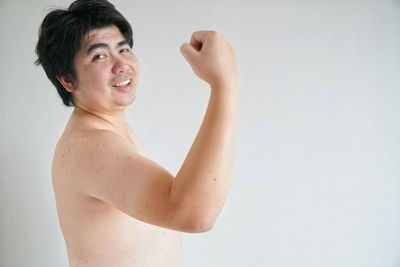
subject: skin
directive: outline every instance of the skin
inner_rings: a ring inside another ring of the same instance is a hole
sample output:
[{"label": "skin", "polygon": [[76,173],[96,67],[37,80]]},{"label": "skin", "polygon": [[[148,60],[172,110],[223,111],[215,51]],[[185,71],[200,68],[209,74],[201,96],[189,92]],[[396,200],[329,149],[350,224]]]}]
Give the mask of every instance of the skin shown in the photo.
[{"label": "skin", "polygon": [[[60,224],[65,239],[70,266],[183,266],[181,232],[197,233],[211,230],[222,208],[227,195],[232,174],[234,150],[236,134],[237,100],[239,85],[236,62],[231,48],[223,36],[213,31],[201,31],[193,33],[191,40],[181,46],[181,52],[198,77],[209,83],[211,90],[209,104],[200,130],[178,174],[174,177],[160,165],[151,160],[143,144],[125,120],[125,109],[135,101],[140,69],[138,59],[124,42],[124,38],[117,27],[111,27],[91,31],[74,59],[77,78],[75,83],[64,77],[57,77],[65,88],[74,95],[76,106],[56,147],[52,167],[52,178]],[[130,80],[124,91],[112,85],[126,80]],[[88,54],[88,48],[97,43],[104,44]]]},{"label": "skin", "polygon": [[[74,59],[74,64],[77,76],[77,85],[73,83],[65,77],[58,77],[59,81],[63,84],[67,91],[74,93],[74,97],[77,107],[74,112],[81,113],[85,113],[96,116],[113,126],[118,131],[122,131],[126,136],[125,110],[129,105],[133,103],[136,97],[136,90],[139,79],[140,68],[139,61],[131,50],[128,44],[117,47],[124,39],[117,27],[112,26],[107,28],[98,30],[91,31],[85,41],[82,47]],[[127,92],[122,92],[117,90],[109,85],[121,80],[131,79],[133,78],[131,85],[132,89]],[[109,47],[101,47],[92,51],[87,55],[87,51],[90,46],[99,43],[104,43]]]}]

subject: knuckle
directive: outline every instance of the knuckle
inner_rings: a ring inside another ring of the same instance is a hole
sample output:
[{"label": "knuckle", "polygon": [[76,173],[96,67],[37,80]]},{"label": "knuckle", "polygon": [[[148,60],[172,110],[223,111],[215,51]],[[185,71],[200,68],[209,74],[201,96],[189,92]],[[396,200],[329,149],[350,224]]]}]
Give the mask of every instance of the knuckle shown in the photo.
[{"label": "knuckle", "polygon": [[213,30],[212,30],[209,32],[211,36],[215,37],[218,36],[218,32],[217,32]]}]

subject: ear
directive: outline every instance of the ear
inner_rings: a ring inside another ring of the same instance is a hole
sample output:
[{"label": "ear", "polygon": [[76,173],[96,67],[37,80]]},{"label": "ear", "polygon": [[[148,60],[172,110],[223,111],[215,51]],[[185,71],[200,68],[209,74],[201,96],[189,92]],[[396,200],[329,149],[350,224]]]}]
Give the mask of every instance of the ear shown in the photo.
[{"label": "ear", "polygon": [[73,93],[71,92],[75,92],[76,88],[75,90],[72,80],[69,77],[65,76],[61,76],[57,75],[56,77],[58,80],[64,87],[67,91]]}]

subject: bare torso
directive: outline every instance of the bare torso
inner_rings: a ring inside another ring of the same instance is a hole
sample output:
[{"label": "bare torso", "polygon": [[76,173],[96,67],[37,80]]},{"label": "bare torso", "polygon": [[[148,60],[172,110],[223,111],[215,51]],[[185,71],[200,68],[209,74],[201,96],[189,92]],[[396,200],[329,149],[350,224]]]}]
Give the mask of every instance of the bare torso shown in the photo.
[{"label": "bare torso", "polygon": [[[66,244],[70,266],[111,266],[115,267],[152,266],[174,267],[183,266],[181,233],[142,222],[124,213],[100,200],[87,195],[72,181],[71,177],[79,177],[79,168],[74,168],[73,156],[78,149],[76,140],[84,137],[89,130],[105,129],[114,131],[111,127],[87,118],[77,118],[73,115],[58,143],[54,154],[53,165],[53,183],[60,225]],[[147,150],[127,124],[127,131],[123,135],[136,150],[148,158]],[[71,172],[72,168],[76,171]]]}]

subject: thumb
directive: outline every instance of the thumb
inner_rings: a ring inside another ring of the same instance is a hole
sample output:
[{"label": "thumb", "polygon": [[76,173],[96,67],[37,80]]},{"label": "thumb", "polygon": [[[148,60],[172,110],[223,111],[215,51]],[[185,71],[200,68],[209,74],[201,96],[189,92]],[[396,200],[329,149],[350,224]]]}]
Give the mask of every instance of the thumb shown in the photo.
[{"label": "thumb", "polygon": [[188,43],[184,43],[180,48],[180,50],[185,59],[190,63],[191,63],[195,60],[198,55],[199,52],[190,44]]}]

